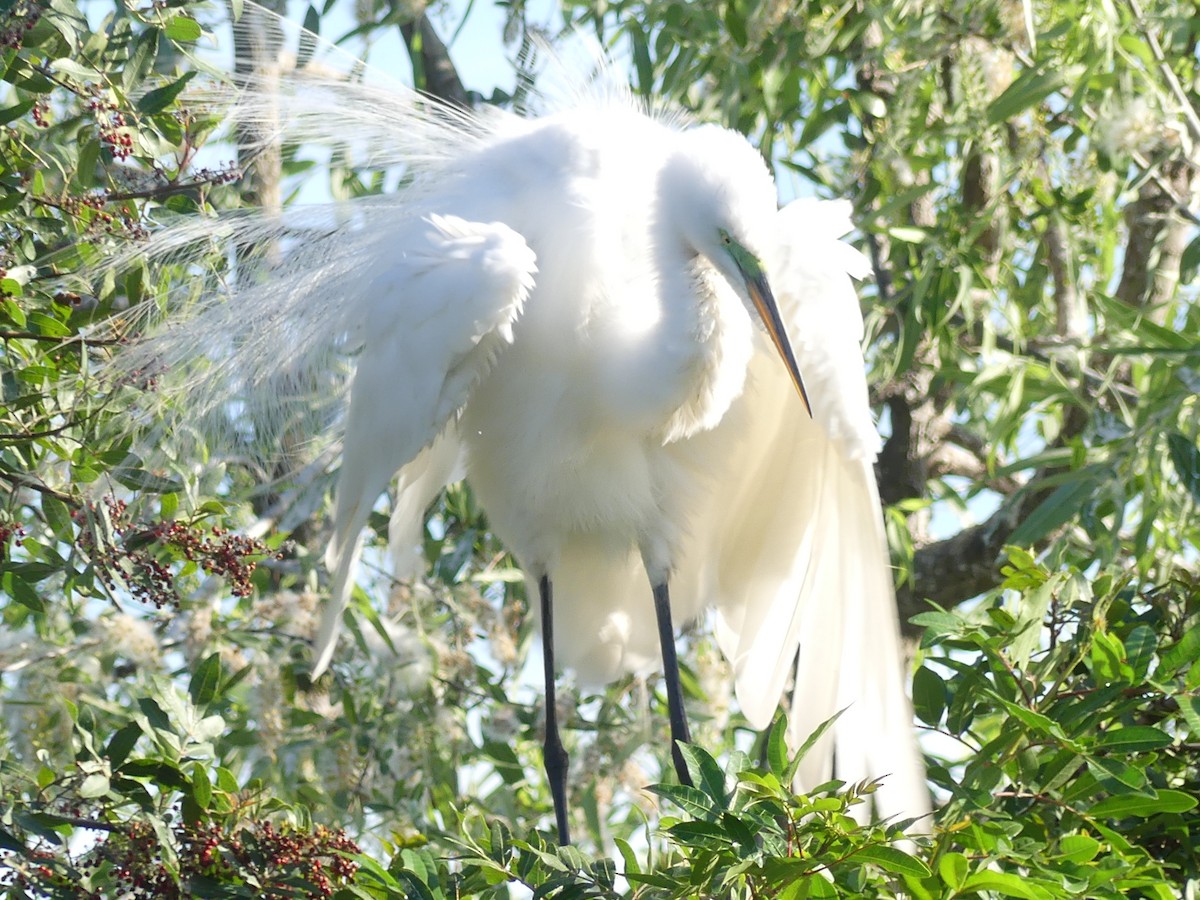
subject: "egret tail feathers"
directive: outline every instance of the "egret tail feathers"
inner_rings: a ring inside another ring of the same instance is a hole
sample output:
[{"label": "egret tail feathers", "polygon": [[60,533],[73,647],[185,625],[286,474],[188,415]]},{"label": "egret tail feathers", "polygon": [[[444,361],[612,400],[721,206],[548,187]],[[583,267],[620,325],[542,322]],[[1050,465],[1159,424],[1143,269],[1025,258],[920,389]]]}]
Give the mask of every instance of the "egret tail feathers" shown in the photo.
[{"label": "egret tail feathers", "polygon": [[362,535],[375,499],[386,489],[389,474],[369,479],[364,467],[354,465],[354,446],[348,446],[343,467],[339,480],[333,534],[325,558],[326,567],[333,577],[330,595],[323,608],[313,650],[313,663],[309,677],[316,679],[327,670],[337,643],[342,617],[350,599],[362,547]]},{"label": "egret tail feathers", "polygon": [[322,610],[319,626],[313,649],[313,661],[309,676],[314,680],[320,677],[329,667],[340,631],[342,616],[348,604],[353,585],[353,576],[356,570],[361,552],[362,536],[360,526],[350,546],[331,545],[326,561],[334,575],[332,591]]}]

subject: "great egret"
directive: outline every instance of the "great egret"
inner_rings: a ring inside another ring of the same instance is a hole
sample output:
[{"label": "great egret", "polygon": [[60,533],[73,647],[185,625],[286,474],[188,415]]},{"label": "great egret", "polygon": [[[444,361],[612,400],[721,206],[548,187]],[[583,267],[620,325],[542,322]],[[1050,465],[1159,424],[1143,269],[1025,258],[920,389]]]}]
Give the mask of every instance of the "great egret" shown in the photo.
[{"label": "great egret", "polygon": [[[882,814],[921,815],[929,806],[904,689],[897,619],[872,462],[878,446],[863,373],[862,322],[850,276],[865,273],[864,258],[838,239],[850,228],[848,203],[800,200],[778,209],[775,182],[757,151],[737,132],[648,113],[625,92],[585,87],[560,108],[531,119],[496,111],[471,116],[401,91],[382,91],[303,70],[277,78],[268,98],[247,90],[232,113],[277,137],[334,144],[353,138],[379,161],[403,163],[409,184],[391,197],[353,202],[313,218],[325,227],[296,228],[267,213],[244,213],[225,224],[245,244],[284,237],[282,256],[265,279],[249,279],[229,298],[206,295],[153,331],[122,358],[126,369],[163,363],[187,385],[192,403],[213,408],[234,392],[259,426],[278,415],[270,393],[280,370],[297,378],[349,359],[354,367],[328,565],[334,580],[315,647],[314,677],[328,667],[352,586],[369,511],[399,473],[390,537],[397,556],[412,561],[427,504],[463,470],[497,533],[521,562],[540,596],[546,683],[545,759],[560,841],[568,842],[565,755],[555,718],[555,666],[571,667],[588,683],[663,661],[673,742],[689,739],[677,668],[674,625],[715,605],[718,643],[733,666],[739,704],[753,727],[768,725],[799,653],[791,728],[801,737],[844,705],[850,708],[809,756],[800,777],[813,786],[832,772],[854,780],[892,774],[876,797]],[[212,223],[167,228],[150,252],[186,245]],[[673,743],[679,778],[689,776]]]}]

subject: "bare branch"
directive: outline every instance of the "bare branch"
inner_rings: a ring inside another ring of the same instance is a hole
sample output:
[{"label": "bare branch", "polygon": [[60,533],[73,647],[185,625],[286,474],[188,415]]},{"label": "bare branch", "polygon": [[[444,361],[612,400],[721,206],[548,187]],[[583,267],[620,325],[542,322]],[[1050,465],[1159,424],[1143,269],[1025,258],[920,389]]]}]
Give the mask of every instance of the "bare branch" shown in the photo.
[{"label": "bare branch", "polygon": [[998,279],[1004,218],[996,202],[1000,183],[1000,165],[998,153],[978,149],[967,158],[963,174],[963,208],[968,217],[983,220],[987,223],[974,242],[984,262],[983,272],[989,284],[984,290],[991,290]]},{"label": "bare branch", "polygon": [[85,346],[100,346],[117,345],[125,342],[119,338],[105,339],[89,338],[79,334],[64,336],[56,336],[41,334],[35,332],[0,330],[0,340],[26,340],[63,345],[77,344]]},{"label": "bare branch", "polygon": [[[418,49],[424,74],[426,92],[448,103],[465,108],[471,107],[469,97],[450,57],[448,49],[437,34],[426,14],[423,12],[414,19],[400,25],[402,36],[410,48]],[[394,14],[405,7],[397,0],[390,0],[389,6]]]},{"label": "bare branch", "polygon": [[[1075,285],[1075,274],[1067,231],[1062,219],[1053,212],[1048,216],[1043,244],[1046,253],[1047,265],[1051,273],[1056,314],[1056,333],[1060,337],[1072,340],[1082,340],[1086,334],[1087,327],[1086,312]],[[1043,155],[1039,160],[1038,167],[1039,175],[1048,187],[1053,181],[1046,160]]]},{"label": "bare branch", "polygon": [[1187,160],[1175,159],[1163,164],[1163,175],[1167,183],[1165,189],[1157,180],[1149,180],[1142,185],[1137,199],[1127,207],[1125,216],[1129,234],[1124,259],[1124,266],[1116,294],[1118,299],[1129,306],[1146,308],[1160,325],[1167,304],[1173,297],[1178,281],[1180,264],[1187,237],[1183,222],[1171,215],[1180,203],[1179,199],[1192,197],[1195,171]]},{"label": "bare branch", "polygon": [[18,472],[0,471],[0,479],[9,482],[16,489],[25,488],[56,499],[71,507],[78,507],[78,501],[73,497],[50,487],[32,476]]},{"label": "bare branch", "polygon": [[1002,551],[1011,534],[1035,507],[1049,494],[1051,488],[1021,493],[1005,504],[984,522],[964,529],[951,537],[919,548],[914,555],[911,580],[897,590],[897,599],[903,631],[910,635],[919,633],[920,629],[907,623],[917,613],[928,611],[929,601],[945,608],[951,608],[992,588],[999,582]]}]

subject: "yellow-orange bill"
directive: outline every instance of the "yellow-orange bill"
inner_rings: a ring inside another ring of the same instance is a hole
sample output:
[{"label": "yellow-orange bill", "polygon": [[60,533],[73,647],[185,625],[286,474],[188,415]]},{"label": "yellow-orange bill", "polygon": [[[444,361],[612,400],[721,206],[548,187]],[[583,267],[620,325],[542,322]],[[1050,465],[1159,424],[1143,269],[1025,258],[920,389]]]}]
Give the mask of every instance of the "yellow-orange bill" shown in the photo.
[{"label": "yellow-orange bill", "polygon": [[747,278],[746,285],[749,294],[777,350],[783,359],[795,386],[811,418],[812,407],[772,293],[764,277],[760,276],[756,278]]}]

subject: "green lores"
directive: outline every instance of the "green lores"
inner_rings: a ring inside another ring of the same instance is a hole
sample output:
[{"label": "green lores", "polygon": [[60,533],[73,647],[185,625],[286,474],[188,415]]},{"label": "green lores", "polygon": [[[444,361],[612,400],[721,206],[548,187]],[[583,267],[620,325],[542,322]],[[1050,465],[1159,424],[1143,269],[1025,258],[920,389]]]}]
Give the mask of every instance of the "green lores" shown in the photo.
[{"label": "green lores", "polygon": [[721,240],[743,279],[746,289],[760,316],[773,343],[783,359],[791,377],[806,408],[811,416],[812,407],[764,270],[761,261],[744,246],[732,238],[726,230],[720,229]]}]

